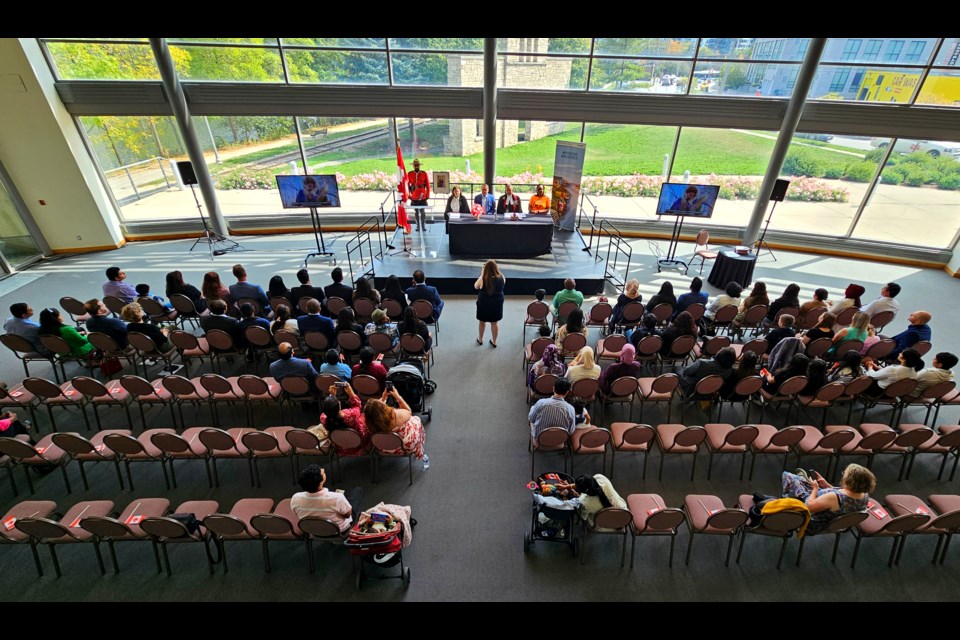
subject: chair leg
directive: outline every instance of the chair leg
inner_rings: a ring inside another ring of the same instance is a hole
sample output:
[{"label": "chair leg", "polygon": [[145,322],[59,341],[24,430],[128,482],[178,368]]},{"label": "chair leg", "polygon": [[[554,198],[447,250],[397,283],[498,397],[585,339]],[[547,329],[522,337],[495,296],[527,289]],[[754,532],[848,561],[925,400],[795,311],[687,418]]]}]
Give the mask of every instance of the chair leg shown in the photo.
[{"label": "chair leg", "polygon": [[784,536],[783,540],[777,566],[777,569],[780,570],[787,546],[789,538]]},{"label": "chair leg", "polygon": [[114,570],[114,574],[117,575],[119,574],[119,569],[114,540],[110,539],[108,542],[108,546],[111,554],[111,558]]},{"label": "chair leg", "polygon": [[63,577],[62,576],[61,570],[56,552],[56,544],[48,544],[50,551],[56,575],[57,578]]},{"label": "chair leg", "polygon": [[82,460],[77,460],[83,485],[85,490],[89,492],[89,487],[84,468]]},{"label": "chair leg", "polygon": [[690,534],[690,538],[689,540],[685,563],[688,567],[690,559],[692,550],[694,538],[694,533],[691,529]]},{"label": "chair leg", "polygon": [[95,537],[93,540],[93,545],[101,576],[105,576],[105,567],[102,556],[98,540]]},{"label": "chair leg", "polygon": [[265,571],[267,573],[271,573],[271,568],[269,552],[268,543],[268,538],[262,538],[261,540]]},{"label": "chair leg", "polygon": [[36,542],[32,537],[30,543],[31,550],[35,563],[36,568],[38,572],[38,576],[42,578],[43,574],[42,565],[40,560]]},{"label": "chair leg", "polygon": [[[62,475],[65,485],[68,494],[72,493],[72,490],[69,481],[68,475],[66,469],[66,465],[62,464],[61,463],[60,467]],[[81,468],[82,471],[82,465]]]}]

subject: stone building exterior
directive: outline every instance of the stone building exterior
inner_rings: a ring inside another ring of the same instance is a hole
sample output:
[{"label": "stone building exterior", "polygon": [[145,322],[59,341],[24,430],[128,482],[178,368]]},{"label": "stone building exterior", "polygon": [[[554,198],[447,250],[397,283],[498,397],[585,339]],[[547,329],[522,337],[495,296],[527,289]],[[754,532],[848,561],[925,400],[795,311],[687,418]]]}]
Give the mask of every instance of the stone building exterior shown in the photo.
[{"label": "stone building exterior", "polygon": [[[507,38],[505,51],[510,53],[519,52],[526,55],[508,55],[498,60],[498,87],[507,86],[521,88],[555,88],[568,86],[572,64],[571,60],[537,55],[548,51],[549,38]],[[462,156],[481,152],[483,148],[483,120],[450,120],[449,136],[445,141],[445,155]],[[506,147],[522,142],[534,140],[563,131],[563,122],[525,121],[524,130],[520,129],[518,121],[497,120],[497,148]],[[483,58],[477,55],[448,55],[448,86],[479,87],[483,85]]]}]

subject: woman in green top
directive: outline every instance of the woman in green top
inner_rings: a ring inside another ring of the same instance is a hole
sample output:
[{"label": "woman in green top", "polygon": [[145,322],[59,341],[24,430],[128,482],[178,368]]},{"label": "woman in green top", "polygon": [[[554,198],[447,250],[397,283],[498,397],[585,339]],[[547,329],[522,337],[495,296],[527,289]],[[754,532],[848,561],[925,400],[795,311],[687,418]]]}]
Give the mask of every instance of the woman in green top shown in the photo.
[{"label": "woman in green top", "polygon": [[854,316],[851,325],[837,332],[832,339],[833,344],[827,352],[827,356],[836,353],[838,347],[841,343],[852,340],[857,340],[863,343],[868,336],[867,328],[871,317],[858,311]]},{"label": "woman in green top", "polygon": [[42,335],[54,335],[63,338],[69,346],[71,356],[92,356],[95,348],[84,335],[80,333],[73,327],[64,324],[59,310],[51,307],[41,311],[39,318],[40,328],[38,332]]}]

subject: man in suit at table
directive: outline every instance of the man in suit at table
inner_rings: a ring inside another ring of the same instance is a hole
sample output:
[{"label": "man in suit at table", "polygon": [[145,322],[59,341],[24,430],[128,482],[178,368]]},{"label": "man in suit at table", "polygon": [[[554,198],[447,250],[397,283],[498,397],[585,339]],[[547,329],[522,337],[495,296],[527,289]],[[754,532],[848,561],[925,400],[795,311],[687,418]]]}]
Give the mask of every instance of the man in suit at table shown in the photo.
[{"label": "man in suit at table", "polygon": [[490,193],[487,185],[483,184],[481,187],[481,193],[474,197],[474,203],[483,205],[484,213],[487,214],[494,214],[496,210],[496,198]]},{"label": "man in suit at table", "polygon": [[438,319],[441,314],[444,304],[436,288],[425,283],[425,273],[421,270],[416,270],[413,275],[413,286],[405,290],[407,297],[411,304],[417,300],[427,300],[433,307],[433,320]]}]

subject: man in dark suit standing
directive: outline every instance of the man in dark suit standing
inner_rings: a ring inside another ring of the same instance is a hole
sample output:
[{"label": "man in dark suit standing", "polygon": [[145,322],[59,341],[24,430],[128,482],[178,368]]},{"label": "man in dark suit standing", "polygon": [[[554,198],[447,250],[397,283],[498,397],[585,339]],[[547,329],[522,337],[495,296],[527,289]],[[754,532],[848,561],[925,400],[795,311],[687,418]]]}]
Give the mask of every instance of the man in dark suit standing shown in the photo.
[{"label": "man in dark suit standing", "polygon": [[341,267],[336,267],[330,274],[334,283],[323,288],[324,292],[327,298],[334,297],[342,298],[348,305],[352,304],[353,292],[352,288],[342,283],[343,279],[343,273]]},{"label": "man in dark suit standing", "polygon": [[416,270],[413,275],[413,286],[409,288],[405,292],[411,304],[417,300],[426,300],[432,304],[434,312],[433,315],[434,320],[438,319],[441,314],[444,304],[436,288],[425,283],[425,273],[421,270]]},{"label": "man in dark suit standing", "polygon": [[[299,270],[296,275],[301,285],[291,290],[291,298],[295,305],[299,305],[299,300],[304,297],[317,299],[322,305],[326,296],[323,288],[311,286],[309,272],[305,268]],[[301,313],[296,309],[292,309],[292,317],[296,317]]]}]

